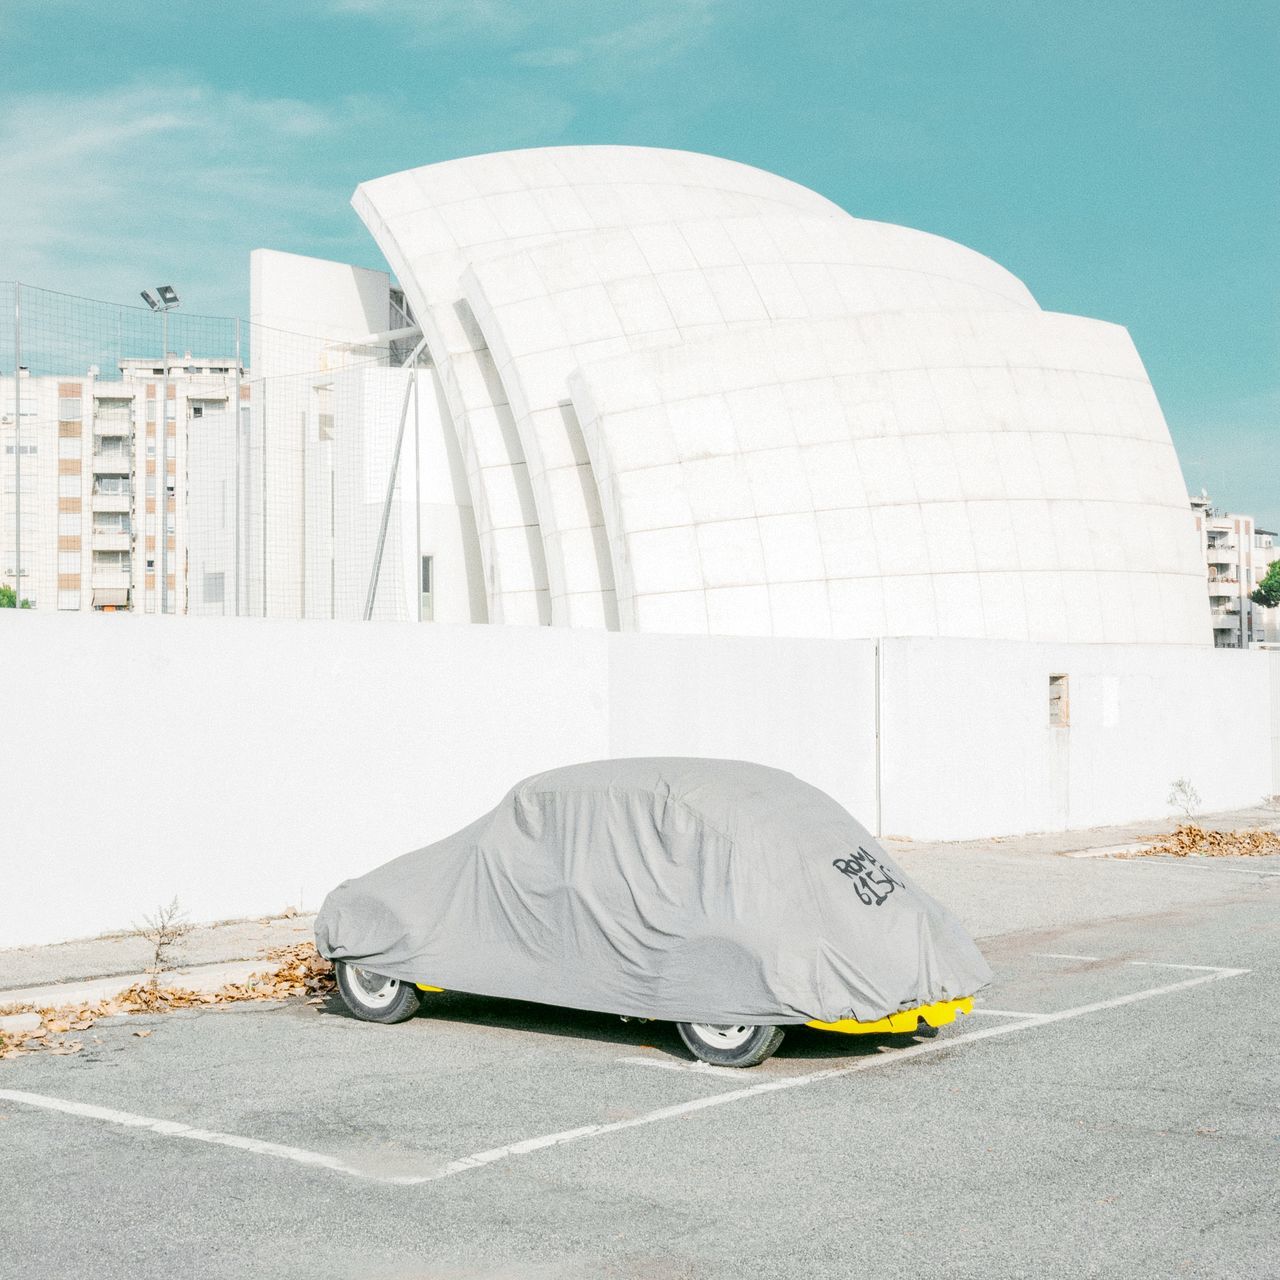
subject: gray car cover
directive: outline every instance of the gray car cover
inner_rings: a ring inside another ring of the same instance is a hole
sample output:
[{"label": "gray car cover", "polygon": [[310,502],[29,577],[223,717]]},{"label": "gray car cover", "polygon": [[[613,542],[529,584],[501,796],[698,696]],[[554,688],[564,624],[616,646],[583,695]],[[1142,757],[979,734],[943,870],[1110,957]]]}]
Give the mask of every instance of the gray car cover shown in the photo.
[{"label": "gray car cover", "polygon": [[692,1022],[789,1024],[843,1019],[876,1020],[902,1008],[971,995],[990,981],[989,968],[959,922],[911,881],[869,833],[829,796],[783,771],[739,761],[653,758],[600,761],[551,770],[520,782],[494,810],[454,835],[341,884],[328,895],[314,925],[319,952],[387,976],[467,992],[633,1016]]}]

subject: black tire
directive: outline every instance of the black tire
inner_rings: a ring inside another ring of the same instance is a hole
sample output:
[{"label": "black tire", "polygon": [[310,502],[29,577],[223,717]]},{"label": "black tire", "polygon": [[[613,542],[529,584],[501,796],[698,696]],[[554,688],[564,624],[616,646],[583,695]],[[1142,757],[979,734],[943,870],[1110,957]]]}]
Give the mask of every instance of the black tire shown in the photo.
[{"label": "black tire", "polygon": [[709,1064],[728,1067],[744,1068],[756,1066],[774,1054],[784,1039],[785,1029],[779,1026],[735,1024],[725,1025],[678,1023],[677,1029],[685,1045],[696,1058]]},{"label": "black tire", "polygon": [[335,961],[337,987],[348,1009],[359,1019],[384,1024],[398,1023],[413,1017],[420,1009],[420,993],[413,984],[381,976],[345,962]]}]

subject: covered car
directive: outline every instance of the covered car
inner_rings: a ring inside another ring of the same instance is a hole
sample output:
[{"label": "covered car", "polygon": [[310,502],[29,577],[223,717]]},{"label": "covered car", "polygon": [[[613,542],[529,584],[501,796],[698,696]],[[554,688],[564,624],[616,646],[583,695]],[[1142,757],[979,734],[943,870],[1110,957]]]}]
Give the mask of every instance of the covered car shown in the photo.
[{"label": "covered car", "polygon": [[910,880],[868,831],[829,795],[783,771],[751,763],[714,759],[642,758],[598,761],[551,770],[522,781],[490,812],[455,834],[340,885],[327,896],[315,924],[318,950],[337,964],[341,992],[357,1015],[384,1022],[413,1015],[422,989],[448,989],[678,1023],[689,1048],[708,1061],[747,1066],[773,1051],[787,1025],[810,1024],[837,1030],[910,1030],[951,1020],[991,978],[986,962],[959,922]]}]

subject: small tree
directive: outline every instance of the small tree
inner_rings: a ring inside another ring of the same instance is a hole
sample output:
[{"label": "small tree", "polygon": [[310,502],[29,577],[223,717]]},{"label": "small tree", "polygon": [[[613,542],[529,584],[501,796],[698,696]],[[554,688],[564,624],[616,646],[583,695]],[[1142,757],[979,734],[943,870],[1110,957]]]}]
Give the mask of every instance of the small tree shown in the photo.
[{"label": "small tree", "polygon": [[176,959],[183,940],[195,927],[187,920],[176,896],[168,906],[160,906],[153,916],[144,916],[142,925],[134,927],[133,933],[149,942],[153,948],[152,964],[148,968],[152,985],[156,985],[158,974],[171,967]]},{"label": "small tree", "polygon": [[1181,809],[1188,820],[1194,817],[1196,810],[1201,802],[1201,797],[1188,778],[1180,777],[1172,782],[1170,793],[1167,799],[1167,803],[1170,807]]},{"label": "small tree", "polygon": [[19,601],[15,588],[7,585],[0,585],[0,608],[17,608],[30,609],[32,605],[29,599],[24,598]]},{"label": "small tree", "polygon": [[1280,605],[1280,559],[1271,563],[1266,573],[1250,597],[1251,601],[1260,606],[1270,608]]}]

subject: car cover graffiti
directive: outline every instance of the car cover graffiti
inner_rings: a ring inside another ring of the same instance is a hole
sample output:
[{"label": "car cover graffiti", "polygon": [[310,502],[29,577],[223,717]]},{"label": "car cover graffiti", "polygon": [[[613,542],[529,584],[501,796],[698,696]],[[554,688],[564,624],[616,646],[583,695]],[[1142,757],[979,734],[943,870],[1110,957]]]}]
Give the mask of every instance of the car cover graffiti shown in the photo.
[{"label": "car cover graffiti", "polygon": [[881,906],[896,887],[905,887],[879,864],[876,858],[860,846],[856,853],[844,858],[834,860],[832,864],[841,874],[851,879],[858,897],[865,905]]}]

